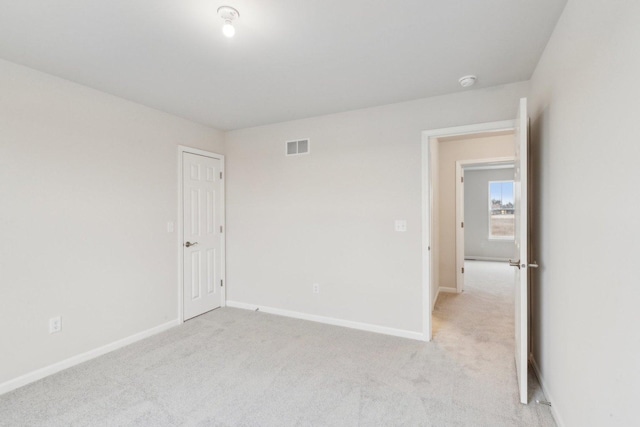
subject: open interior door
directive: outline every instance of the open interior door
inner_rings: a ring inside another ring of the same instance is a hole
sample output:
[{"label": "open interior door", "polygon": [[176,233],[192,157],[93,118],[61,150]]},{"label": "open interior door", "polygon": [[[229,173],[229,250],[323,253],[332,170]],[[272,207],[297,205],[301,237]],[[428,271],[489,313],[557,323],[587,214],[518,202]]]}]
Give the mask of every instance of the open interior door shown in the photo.
[{"label": "open interior door", "polygon": [[515,226],[515,239],[514,258],[509,262],[515,269],[515,351],[516,367],[519,389],[520,401],[524,404],[528,404],[528,341],[529,329],[528,320],[529,270],[528,256],[528,234],[529,230],[528,221],[528,128],[529,122],[527,108],[527,98],[521,98],[519,106],[515,131],[515,159],[514,182]]}]

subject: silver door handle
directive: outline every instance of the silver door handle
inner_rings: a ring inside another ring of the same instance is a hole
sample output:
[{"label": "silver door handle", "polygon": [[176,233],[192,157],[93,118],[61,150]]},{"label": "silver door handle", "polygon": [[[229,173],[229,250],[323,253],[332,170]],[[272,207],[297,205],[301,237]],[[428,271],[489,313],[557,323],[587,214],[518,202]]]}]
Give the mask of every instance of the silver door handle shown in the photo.
[{"label": "silver door handle", "polygon": [[512,261],[510,258],[509,260],[509,265],[513,267],[518,267],[520,270],[520,263],[519,259],[518,261]]},{"label": "silver door handle", "polygon": [[537,268],[540,266],[537,263],[537,261],[534,261],[534,262],[527,265],[531,268]]},{"label": "silver door handle", "polygon": [[192,243],[188,241],[185,244],[185,245],[187,248],[191,246],[197,245],[199,243],[197,242]]}]

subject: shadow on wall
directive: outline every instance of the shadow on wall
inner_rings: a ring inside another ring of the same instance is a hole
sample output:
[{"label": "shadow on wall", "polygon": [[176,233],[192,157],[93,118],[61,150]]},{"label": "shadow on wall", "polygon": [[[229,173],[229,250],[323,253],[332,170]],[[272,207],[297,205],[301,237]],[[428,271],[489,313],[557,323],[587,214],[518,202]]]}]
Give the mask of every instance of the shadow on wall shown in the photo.
[{"label": "shadow on wall", "polygon": [[543,317],[541,313],[544,289],[540,278],[545,270],[545,262],[549,259],[541,256],[547,252],[543,245],[542,235],[546,231],[542,226],[543,199],[542,190],[544,180],[543,167],[549,164],[549,153],[545,152],[541,141],[549,139],[548,128],[549,106],[545,106],[544,110],[540,111],[536,119],[531,121],[530,148],[530,185],[529,192],[530,214],[530,256],[532,261],[536,260],[541,267],[537,269],[529,269],[530,279],[530,351],[534,356],[535,360],[539,363],[541,354],[543,350],[541,347],[543,330],[544,326],[542,322]]}]

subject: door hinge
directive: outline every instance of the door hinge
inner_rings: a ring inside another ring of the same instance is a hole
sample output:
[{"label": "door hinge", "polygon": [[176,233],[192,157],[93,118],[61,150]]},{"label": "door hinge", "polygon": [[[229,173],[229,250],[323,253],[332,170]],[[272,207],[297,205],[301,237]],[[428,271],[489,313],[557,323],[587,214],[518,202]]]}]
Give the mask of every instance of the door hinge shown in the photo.
[{"label": "door hinge", "polygon": [[220,282],[220,286],[223,287],[224,285],[223,286],[223,281],[221,278]]},{"label": "door hinge", "polygon": [[223,231],[223,226],[220,226],[220,233],[224,232]]},{"label": "door hinge", "polygon": [[464,222],[461,222],[461,228],[464,228]]},{"label": "door hinge", "polygon": [[463,275],[464,273],[464,268],[465,267],[461,268],[461,271]]},{"label": "door hinge", "polygon": [[461,177],[461,183],[465,182],[464,181],[464,177]]},{"label": "door hinge", "polygon": [[224,178],[223,177],[223,173],[221,171],[220,173],[220,179]]}]

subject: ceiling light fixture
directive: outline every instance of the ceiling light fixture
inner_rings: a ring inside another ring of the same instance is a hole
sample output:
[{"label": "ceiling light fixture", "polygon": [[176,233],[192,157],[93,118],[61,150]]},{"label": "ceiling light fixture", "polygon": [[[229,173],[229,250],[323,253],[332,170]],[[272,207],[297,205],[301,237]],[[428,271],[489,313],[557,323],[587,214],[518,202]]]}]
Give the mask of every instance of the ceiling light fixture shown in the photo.
[{"label": "ceiling light fixture", "polygon": [[472,86],[476,83],[477,77],[474,75],[466,75],[468,76],[461,77],[459,80],[460,85],[464,88],[466,88]]},{"label": "ceiling light fixture", "polygon": [[239,12],[235,8],[228,6],[222,6],[217,9],[217,13],[220,18],[224,20],[222,31],[225,36],[230,38],[234,36],[235,32],[235,29],[233,25],[233,21],[239,17]]}]

